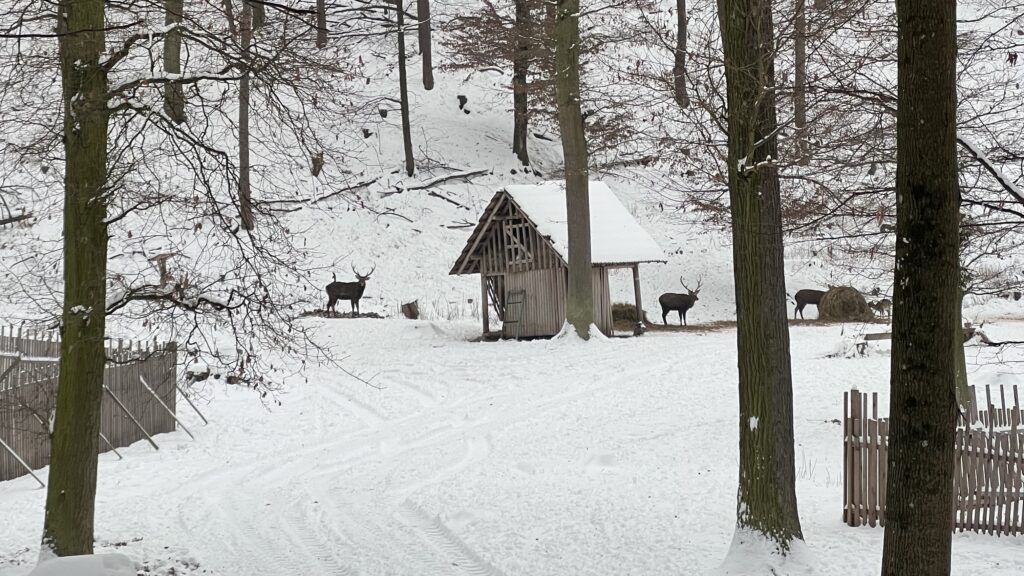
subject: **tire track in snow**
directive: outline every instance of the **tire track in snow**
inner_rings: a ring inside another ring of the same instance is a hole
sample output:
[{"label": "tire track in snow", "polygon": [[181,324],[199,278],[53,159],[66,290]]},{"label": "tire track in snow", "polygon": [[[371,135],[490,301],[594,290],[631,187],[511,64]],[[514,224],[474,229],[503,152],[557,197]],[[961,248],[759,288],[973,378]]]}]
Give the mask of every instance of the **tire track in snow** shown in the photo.
[{"label": "tire track in snow", "polygon": [[[537,390],[523,389],[513,382],[499,392],[473,393],[472,381],[466,381],[470,394],[454,402],[429,406],[420,401],[416,412],[389,419],[340,385],[324,385],[312,400],[353,412],[363,405],[367,410],[359,418],[366,427],[333,438],[311,437],[299,427],[286,430],[289,440],[260,458],[204,476],[200,482],[189,487],[214,513],[199,511],[181,522],[194,528],[203,525],[208,556],[222,558],[236,572],[240,562],[250,565],[249,574],[275,576],[300,574],[356,576],[358,566],[375,573],[414,573],[420,575],[463,573],[478,576],[502,576],[502,572],[479,555],[436,517],[432,517],[409,500],[411,494],[486,461],[492,447],[487,438],[523,421],[612,389],[621,383],[665,370],[664,364],[640,365],[584,381],[566,381],[563,367],[539,376],[553,385]],[[440,368],[433,378],[449,380],[452,375]],[[460,456],[451,453],[456,442],[465,443]],[[233,558],[226,558],[220,545],[227,545]],[[459,391],[460,386],[448,386],[449,393]],[[391,478],[402,479],[392,487]]]},{"label": "tire track in snow", "polygon": [[452,565],[458,568],[462,572],[475,576],[505,576],[502,572],[480,556],[461,539],[457,536],[436,516],[431,516],[410,500],[406,499],[401,506],[402,513],[426,540],[430,542],[450,560]]}]

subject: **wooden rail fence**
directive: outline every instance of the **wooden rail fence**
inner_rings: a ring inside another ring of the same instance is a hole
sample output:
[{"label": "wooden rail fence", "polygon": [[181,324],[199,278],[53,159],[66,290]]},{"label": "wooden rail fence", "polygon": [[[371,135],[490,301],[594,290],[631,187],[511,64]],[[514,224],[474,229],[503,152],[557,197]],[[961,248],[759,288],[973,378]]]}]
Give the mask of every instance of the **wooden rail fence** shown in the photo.
[{"label": "wooden rail fence", "polygon": [[[1012,404],[1007,404],[1007,389],[1000,385],[998,392],[999,408],[993,401],[993,390],[987,385],[984,390],[984,408],[979,410],[976,389],[971,386],[971,410],[966,419],[961,418],[957,426],[954,449],[954,526],[956,530],[1001,535],[1015,535],[1024,533],[1024,430],[1021,426],[1022,412],[1016,385],[1010,389]],[[889,423],[888,418],[879,418],[877,392],[870,395],[870,414],[868,395],[854,390],[844,395],[844,522],[850,526],[885,526],[885,512]]]},{"label": "wooden rail fence", "polygon": [[[100,452],[104,452],[128,445],[156,434],[175,430],[176,391],[176,375],[177,351],[174,343],[118,341],[110,341],[106,351],[107,363],[104,375],[105,390],[102,403]],[[50,456],[50,436],[58,386],[60,342],[55,333],[25,331],[20,328],[0,328],[0,439],[8,446],[33,470],[48,465]],[[28,474],[23,465],[0,445],[0,482]],[[153,390],[152,394],[142,380]]]}]

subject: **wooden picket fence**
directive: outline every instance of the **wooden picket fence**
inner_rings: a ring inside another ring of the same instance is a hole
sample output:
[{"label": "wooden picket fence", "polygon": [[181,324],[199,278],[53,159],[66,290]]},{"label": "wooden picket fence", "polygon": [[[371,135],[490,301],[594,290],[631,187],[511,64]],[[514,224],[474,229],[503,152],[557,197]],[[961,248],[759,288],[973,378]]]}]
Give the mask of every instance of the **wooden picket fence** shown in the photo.
[{"label": "wooden picket fence", "polygon": [[[156,434],[175,430],[177,352],[175,343],[119,341],[109,341],[106,351],[107,363],[104,375],[104,391],[101,412],[100,451],[104,452],[132,444]],[[58,386],[60,341],[54,332],[31,332],[20,328],[0,327],[0,439],[33,470],[48,465],[50,456],[50,436]],[[0,445],[0,482],[28,474],[23,465],[4,447]]]},{"label": "wooden picket fence", "polygon": [[[991,387],[985,386],[984,408],[980,409],[975,388],[971,387],[971,410],[966,419],[958,422],[954,448],[954,525],[956,530],[1001,535],[1015,535],[1024,533],[1024,430],[1021,426],[1022,415],[1017,388],[1012,386],[1012,403],[1007,405],[1007,389],[1000,385],[998,393],[999,407],[994,404]],[[855,390],[844,394],[844,522],[850,526],[885,526],[885,514],[889,420],[878,416],[878,395],[873,392],[870,397],[870,414],[868,395]]]}]

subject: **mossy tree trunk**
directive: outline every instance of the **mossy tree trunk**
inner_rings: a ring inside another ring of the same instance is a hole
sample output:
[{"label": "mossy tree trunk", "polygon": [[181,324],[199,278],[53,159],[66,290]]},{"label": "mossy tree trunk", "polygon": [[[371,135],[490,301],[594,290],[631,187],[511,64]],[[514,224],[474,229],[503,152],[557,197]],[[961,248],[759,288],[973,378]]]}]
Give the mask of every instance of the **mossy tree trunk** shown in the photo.
[{"label": "mossy tree trunk", "polygon": [[107,98],[108,79],[100,60],[105,48],[105,18],[103,0],[62,0],[59,6],[58,43],[62,83],[65,160],[64,253],[64,298],[61,327],[62,339],[59,382],[42,546],[60,557],[93,553],[93,534],[101,403],[103,392],[107,238],[106,211],[106,179],[108,124]]},{"label": "mossy tree trunk", "polygon": [[567,320],[581,337],[588,340],[590,327],[594,320],[593,306],[588,167],[588,154],[581,111],[579,65],[579,0],[557,0],[555,29],[556,49],[555,53],[557,105],[565,169],[566,193],[569,246],[567,310]]},{"label": "mossy tree trunk", "polygon": [[896,177],[897,221],[888,474],[882,575],[904,576],[949,575],[953,522],[953,488],[957,355],[949,352],[963,345],[960,328],[959,213],[956,144],[956,4],[954,0],[897,0],[898,50],[897,173]]},{"label": "mossy tree trunk", "polygon": [[776,111],[775,94],[762,88],[775,85],[771,2],[767,0],[720,0],[719,15],[724,49],[728,107],[728,159],[738,331],[740,474],[737,507],[737,537],[764,537],[785,555],[794,539],[802,539],[795,490],[792,380],[785,290],[779,177],[777,167]]}]

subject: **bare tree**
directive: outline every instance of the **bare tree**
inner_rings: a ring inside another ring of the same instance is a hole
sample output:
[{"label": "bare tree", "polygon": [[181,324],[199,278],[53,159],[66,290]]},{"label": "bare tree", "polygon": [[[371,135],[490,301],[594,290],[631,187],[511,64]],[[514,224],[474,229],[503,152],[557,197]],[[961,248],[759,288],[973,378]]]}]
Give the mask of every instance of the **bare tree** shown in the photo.
[{"label": "bare tree", "polygon": [[676,0],[677,24],[677,38],[674,53],[674,63],[672,72],[674,84],[674,89],[676,101],[681,108],[687,108],[689,104],[689,97],[686,85],[686,62],[687,40],[687,23],[686,0]]},{"label": "bare tree", "polygon": [[957,355],[948,352],[960,347],[960,210],[956,156],[956,3],[900,0],[896,4],[899,40],[896,182],[897,216],[889,452],[886,515],[882,575],[938,575],[950,572],[953,519],[954,440],[957,411],[956,389]]},{"label": "bare tree", "polygon": [[105,9],[102,1],[63,0],[58,6],[58,45],[63,97],[63,135],[65,159],[64,198],[64,277],[65,293],[61,326],[62,338],[59,382],[42,544],[45,550],[60,557],[93,553],[93,529],[101,403],[103,392],[107,242],[106,204],[107,178],[107,71],[101,59],[105,51]]},{"label": "bare tree", "polygon": [[[184,8],[184,0],[165,0],[165,24],[168,28],[165,34],[163,46],[164,71],[169,75],[179,75],[181,71],[181,32],[179,28],[182,22],[182,15]],[[165,113],[178,124],[186,121],[184,87],[179,83],[170,82],[165,86],[164,93],[165,102],[164,107]]]},{"label": "bare tree", "polygon": [[565,165],[565,177],[569,243],[569,271],[567,301],[567,320],[581,338],[588,339],[594,316],[593,307],[590,216],[588,187],[589,179],[587,144],[584,132],[584,121],[580,107],[579,57],[580,44],[579,23],[579,0],[558,0],[555,25],[556,55],[555,62],[560,131]]},{"label": "bare tree", "polygon": [[434,84],[432,58],[432,35],[431,30],[432,26],[430,10],[430,0],[417,0],[418,40],[421,54],[422,74],[422,81],[425,90],[433,90]]},{"label": "bare tree", "polygon": [[719,9],[728,103],[728,183],[731,214],[737,317],[737,338],[739,365],[739,424],[740,454],[736,536],[738,540],[762,539],[786,556],[794,540],[802,540],[795,488],[792,379],[786,302],[781,203],[778,158],[774,52],[767,47],[775,46],[771,0],[720,0]]}]

